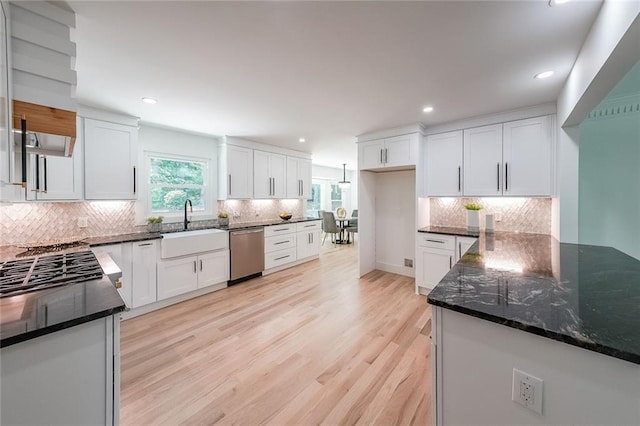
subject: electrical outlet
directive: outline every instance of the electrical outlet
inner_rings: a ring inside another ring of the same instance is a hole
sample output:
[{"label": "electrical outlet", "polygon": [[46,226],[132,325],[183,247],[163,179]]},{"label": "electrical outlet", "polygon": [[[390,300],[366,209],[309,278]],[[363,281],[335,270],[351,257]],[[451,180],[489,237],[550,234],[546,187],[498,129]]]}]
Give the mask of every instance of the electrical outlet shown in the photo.
[{"label": "electrical outlet", "polygon": [[496,222],[500,222],[502,221],[502,217],[501,213],[494,213],[494,218]]},{"label": "electrical outlet", "polygon": [[413,267],[413,260],[411,259],[405,258],[404,261],[404,266],[407,267]]},{"label": "electrical outlet", "polygon": [[77,221],[79,229],[80,228],[84,228],[88,227],[88,218],[86,217],[79,217]]},{"label": "electrical outlet", "polygon": [[234,210],[233,213],[233,218],[240,218],[240,214],[239,212]]},{"label": "electrical outlet", "polygon": [[512,396],[512,401],[520,404],[539,414],[542,414],[542,400],[543,380],[521,371],[514,368],[513,371]]}]

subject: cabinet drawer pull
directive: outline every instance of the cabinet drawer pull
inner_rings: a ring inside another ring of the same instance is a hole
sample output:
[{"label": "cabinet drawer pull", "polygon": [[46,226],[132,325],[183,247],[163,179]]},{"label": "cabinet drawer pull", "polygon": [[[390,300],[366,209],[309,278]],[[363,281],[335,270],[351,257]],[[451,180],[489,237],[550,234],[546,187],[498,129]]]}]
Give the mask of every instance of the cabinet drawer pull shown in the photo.
[{"label": "cabinet drawer pull", "polygon": [[307,228],[311,227],[315,227],[317,225],[313,224],[315,225],[306,225],[303,227]]},{"label": "cabinet drawer pull", "polygon": [[289,240],[285,240],[287,241],[282,241],[274,243],[274,245],[278,245],[288,243],[291,241]]},{"label": "cabinet drawer pull", "polygon": [[280,228],[282,229],[277,229],[273,230],[273,232],[277,232],[286,231],[290,230],[290,228]]},{"label": "cabinet drawer pull", "polygon": [[440,240],[426,239],[427,242],[432,242],[436,243],[443,244],[446,242],[442,240]]},{"label": "cabinet drawer pull", "polygon": [[141,243],[143,244],[138,244],[139,247],[147,246],[151,246],[153,244],[151,243]]},{"label": "cabinet drawer pull", "polygon": [[282,256],[274,259],[274,261],[285,259],[291,256],[289,255],[285,255],[287,256]]}]

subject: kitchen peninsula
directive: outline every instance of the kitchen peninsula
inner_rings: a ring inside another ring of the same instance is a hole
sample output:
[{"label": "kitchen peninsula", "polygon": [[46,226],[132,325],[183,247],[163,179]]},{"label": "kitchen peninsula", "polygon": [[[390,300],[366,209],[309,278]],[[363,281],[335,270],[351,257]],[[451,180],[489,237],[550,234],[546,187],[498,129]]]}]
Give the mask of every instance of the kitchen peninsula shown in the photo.
[{"label": "kitchen peninsula", "polygon": [[[434,309],[432,349],[434,353],[436,424],[459,424],[482,423],[504,424],[555,423],[640,424],[640,289],[640,261],[613,248],[561,243],[549,235],[505,233],[483,234],[427,297]],[[543,381],[535,398],[541,400],[541,415],[512,401],[512,388],[516,400],[517,387],[513,386],[514,368]],[[583,403],[594,400],[601,401],[603,406]]]}]

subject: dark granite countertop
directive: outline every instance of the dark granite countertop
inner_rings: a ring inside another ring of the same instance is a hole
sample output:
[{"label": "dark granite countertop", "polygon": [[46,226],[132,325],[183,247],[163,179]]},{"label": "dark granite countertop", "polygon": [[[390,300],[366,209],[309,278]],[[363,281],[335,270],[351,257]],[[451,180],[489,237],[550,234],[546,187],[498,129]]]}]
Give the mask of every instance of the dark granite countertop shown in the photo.
[{"label": "dark granite countertop", "polygon": [[429,226],[422,228],[418,229],[418,232],[427,233],[441,234],[448,235],[470,237],[478,238],[481,232],[475,231],[470,231],[465,228],[446,227],[434,226]]},{"label": "dark granite countertop", "polygon": [[220,229],[226,229],[231,230],[248,228],[261,226],[265,226],[282,225],[290,223],[295,223],[311,221],[317,221],[322,219],[310,217],[302,217],[300,218],[292,218],[286,221],[281,219],[267,220],[232,223],[228,226],[220,227]]},{"label": "dark granite countertop", "polygon": [[125,304],[115,288],[108,278],[104,277],[92,281],[40,290],[0,299],[0,347],[5,347],[74,326],[118,313],[125,310]]},{"label": "dark granite countertop", "polygon": [[487,234],[481,233],[479,239],[431,292],[427,298],[431,304],[601,353],[640,365],[640,261],[613,248],[606,247],[560,243],[549,235],[504,233]]},{"label": "dark granite countertop", "polygon": [[163,238],[159,232],[142,232],[140,233],[133,233],[116,235],[100,237],[89,237],[84,240],[90,247],[105,245],[122,243],[129,242],[143,241]]}]

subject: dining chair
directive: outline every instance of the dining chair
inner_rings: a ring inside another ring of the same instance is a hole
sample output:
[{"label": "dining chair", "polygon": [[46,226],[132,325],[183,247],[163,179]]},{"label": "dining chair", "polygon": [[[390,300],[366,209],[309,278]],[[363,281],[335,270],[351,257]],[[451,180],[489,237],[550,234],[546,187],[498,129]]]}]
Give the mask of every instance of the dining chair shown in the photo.
[{"label": "dining chair", "polygon": [[355,209],[352,211],[351,218],[348,222],[347,225],[349,227],[351,226],[355,226],[357,228],[358,221],[357,216],[358,218],[358,211],[359,210]]},{"label": "dining chair", "polygon": [[322,241],[322,245],[324,245],[326,238],[327,234],[332,234],[331,239],[335,247],[337,236],[340,232],[340,230],[337,226],[335,217],[333,212],[323,212],[323,221],[322,225],[324,232],[324,236]]}]

